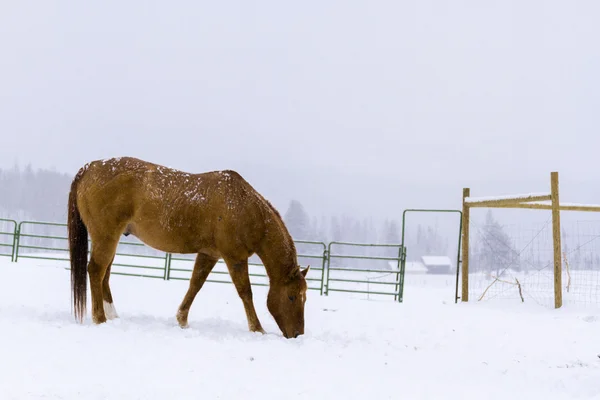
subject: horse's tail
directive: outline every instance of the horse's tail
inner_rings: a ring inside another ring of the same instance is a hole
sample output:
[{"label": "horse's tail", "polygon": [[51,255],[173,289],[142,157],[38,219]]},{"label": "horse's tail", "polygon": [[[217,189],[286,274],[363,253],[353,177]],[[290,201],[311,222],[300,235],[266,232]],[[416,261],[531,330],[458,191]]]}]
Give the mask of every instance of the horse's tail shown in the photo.
[{"label": "horse's tail", "polygon": [[88,232],[86,227],[81,218],[77,202],[77,191],[80,180],[82,178],[84,170],[82,169],[78,173],[73,180],[69,194],[68,205],[68,235],[70,255],[71,271],[71,286],[72,296],[75,318],[81,323],[86,312],[87,292],[87,266],[88,244]]}]

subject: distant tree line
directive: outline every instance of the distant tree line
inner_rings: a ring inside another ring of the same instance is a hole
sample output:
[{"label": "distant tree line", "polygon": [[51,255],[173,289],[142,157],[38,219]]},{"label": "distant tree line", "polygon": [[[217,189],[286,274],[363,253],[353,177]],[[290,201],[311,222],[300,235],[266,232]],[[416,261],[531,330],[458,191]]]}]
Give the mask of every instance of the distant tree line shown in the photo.
[{"label": "distant tree line", "polygon": [[62,222],[66,220],[67,211],[66,206],[72,176],[47,169],[35,169],[29,164],[23,168],[17,165],[5,170],[0,169],[0,217],[22,220],[29,219],[44,221]]},{"label": "distant tree line", "polygon": [[[28,220],[33,221],[56,222],[62,223],[66,222],[68,193],[72,177],[67,174],[63,174],[47,169],[40,169],[34,170],[29,163],[23,168],[16,164],[10,169],[0,169],[0,218],[15,220],[19,222]],[[65,227],[45,226],[24,226],[23,233],[49,236],[66,237],[66,231]],[[34,238],[23,236],[20,243],[25,246],[40,246],[62,248],[67,246],[66,240]],[[13,227],[10,223],[0,222],[0,232],[11,232]],[[4,233],[0,235],[0,243],[9,243],[10,237]],[[39,250],[31,249],[24,249],[25,252],[39,252]],[[7,247],[3,247],[3,252],[7,251]]]}]

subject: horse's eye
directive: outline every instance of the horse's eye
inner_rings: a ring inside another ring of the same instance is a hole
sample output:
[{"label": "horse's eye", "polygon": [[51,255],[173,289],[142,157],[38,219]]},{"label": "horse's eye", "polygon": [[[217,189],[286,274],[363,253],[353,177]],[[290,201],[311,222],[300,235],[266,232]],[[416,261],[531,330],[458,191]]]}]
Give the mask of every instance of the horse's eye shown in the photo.
[{"label": "horse's eye", "polygon": [[293,302],[296,298],[296,296],[289,296],[289,298],[288,296],[289,300]]}]

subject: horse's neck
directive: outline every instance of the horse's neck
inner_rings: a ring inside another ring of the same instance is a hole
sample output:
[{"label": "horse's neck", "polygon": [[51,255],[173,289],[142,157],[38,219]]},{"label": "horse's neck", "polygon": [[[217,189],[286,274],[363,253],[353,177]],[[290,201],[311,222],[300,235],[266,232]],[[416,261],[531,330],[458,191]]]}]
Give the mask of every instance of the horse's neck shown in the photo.
[{"label": "horse's neck", "polygon": [[261,259],[271,282],[281,280],[287,276],[294,268],[297,268],[297,257],[294,243],[290,235],[281,227],[270,227],[264,239],[260,250],[256,253]]}]

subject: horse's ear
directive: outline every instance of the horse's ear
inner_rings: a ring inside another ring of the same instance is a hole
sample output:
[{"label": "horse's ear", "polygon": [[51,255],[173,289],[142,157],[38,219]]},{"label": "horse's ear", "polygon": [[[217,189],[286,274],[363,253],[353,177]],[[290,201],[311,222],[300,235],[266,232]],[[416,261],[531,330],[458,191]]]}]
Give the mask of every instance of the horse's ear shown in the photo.
[{"label": "horse's ear", "polygon": [[301,271],[302,275],[305,277],[306,277],[308,272],[310,268],[310,265],[308,265],[307,268],[306,268],[302,270]]}]

